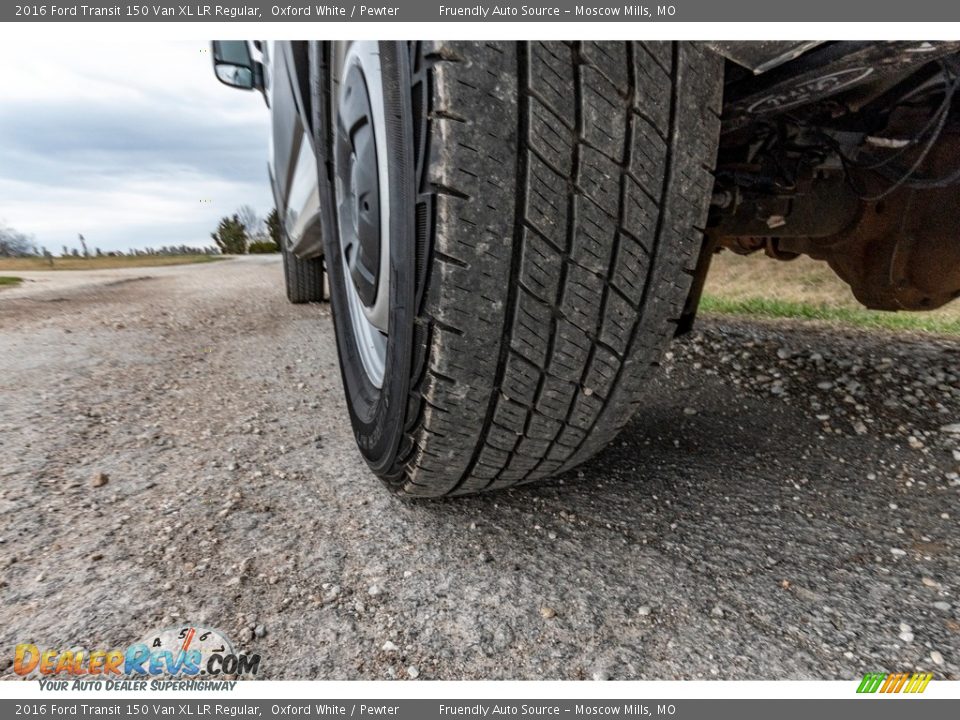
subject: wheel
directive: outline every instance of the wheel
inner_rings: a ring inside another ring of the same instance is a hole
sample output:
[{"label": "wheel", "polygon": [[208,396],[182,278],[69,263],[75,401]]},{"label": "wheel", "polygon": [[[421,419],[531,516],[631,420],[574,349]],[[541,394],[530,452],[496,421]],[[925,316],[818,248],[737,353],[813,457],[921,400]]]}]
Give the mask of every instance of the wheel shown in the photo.
[{"label": "wheel", "polygon": [[324,270],[322,258],[300,259],[287,248],[283,247],[282,251],[284,274],[287,298],[291,303],[298,304],[313,302],[321,302],[325,299],[324,286]]},{"label": "wheel", "polygon": [[359,448],[374,472],[399,494],[441,496],[491,490],[551,476],[582,463],[609,442],[638,409],[641,393],[681,314],[701,241],[712,185],[722,87],[722,61],[703,47],[684,43],[355,43],[336,43],[329,53],[329,150],[336,231],[325,234],[333,313],[348,408]]}]

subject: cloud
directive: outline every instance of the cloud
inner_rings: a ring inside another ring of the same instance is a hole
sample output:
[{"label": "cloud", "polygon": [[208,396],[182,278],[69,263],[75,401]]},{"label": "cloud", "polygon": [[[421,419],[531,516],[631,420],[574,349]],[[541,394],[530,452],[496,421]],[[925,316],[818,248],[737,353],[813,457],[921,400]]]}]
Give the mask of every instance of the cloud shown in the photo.
[{"label": "cloud", "polygon": [[82,232],[91,246],[105,250],[173,244],[207,244],[219,218],[248,203],[264,215],[272,205],[266,170],[269,114],[259,94],[232,91],[214,80],[207,45],[194,42],[86,43],[79,39],[74,43],[5,41],[9,80],[0,91],[0,219],[52,250],[77,245],[77,234]]}]

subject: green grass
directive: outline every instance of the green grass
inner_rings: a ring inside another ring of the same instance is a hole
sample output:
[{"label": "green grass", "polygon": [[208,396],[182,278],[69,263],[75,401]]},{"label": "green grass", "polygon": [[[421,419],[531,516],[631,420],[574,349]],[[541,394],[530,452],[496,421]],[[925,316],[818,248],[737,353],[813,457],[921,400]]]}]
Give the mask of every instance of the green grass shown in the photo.
[{"label": "green grass", "polygon": [[9,276],[0,276],[0,288],[5,287],[9,287],[16,286],[22,283],[22,278]]},{"label": "green grass", "polygon": [[756,317],[810,320],[839,323],[869,329],[879,329],[901,331],[917,331],[941,334],[960,335],[960,319],[920,313],[872,311],[865,309],[830,306],[811,303],[753,297],[733,299],[704,294],[700,304],[700,310],[707,313]]}]

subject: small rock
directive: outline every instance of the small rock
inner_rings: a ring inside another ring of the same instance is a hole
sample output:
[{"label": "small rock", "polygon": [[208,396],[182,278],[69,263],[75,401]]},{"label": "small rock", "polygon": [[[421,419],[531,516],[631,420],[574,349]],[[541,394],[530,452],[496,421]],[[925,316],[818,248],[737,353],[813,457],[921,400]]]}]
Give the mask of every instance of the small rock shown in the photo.
[{"label": "small rock", "polygon": [[853,429],[856,434],[861,435],[867,434],[868,430],[867,426],[863,422],[859,420],[853,423]]},{"label": "small rock", "polygon": [[942,654],[938,651],[932,651],[930,654],[930,658],[932,662],[933,662],[937,665],[944,665],[944,658]]},{"label": "small rock", "polygon": [[373,596],[379,596],[382,592],[381,588],[375,584],[368,587],[368,595]]},{"label": "small rock", "polygon": [[546,606],[540,608],[540,613],[542,617],[546,619],[550,619],[555,618],[557,613],[553,608]]},{"label": "small rock", "polygon": [[932,578],[928,577],[923,577],[921,581],[923,585],[932,588],[940,588],[940,583],[936,580]]},{"label": "small rock", "polygon": [[254,634],[256,638],[263,638],[266,634],[266,630],[265,625],[259,624],[254,627]]},{"label": "small rock", "polygon": [[418,666],[412,665],[407,668],[407,674],[411,679],[415,679],[419,677],[420,673]]},{"label": "small rock", "polygon": [[610,680],[610,674],[602,670],[592,673],[592,679],[595,681],[606,681]]},{"label": "small rock", "polygon": [[933,603],[933,607],[938,610],[942,611],[947,612],[951,610],[951,604],[945,601],[937,601]]},{"label": "small rock", "polygon": [[890,553],[896,557],[902,557],[906,555],[906,551],[902,549],[898,548],[890,548]]},{"label": "small rock", "polygon": [[718,618],[722,618],[726,615],[720,605],[715,605],[711,611],[711,616]]},{"label": "small rock", "polygon": [[93,487],[101,487],[106,485],[109,480],[109,476],[105,473],[101,472],[97,472],[93,477],[91,483]]},{"label": "small rock", "polygon": [[648,605],[644,605],[639,607],[637,611],[638,615],[643,616],[647,616],[651,615],[652,611],[652,607]]},{"label": "small rock", "polygon": [[381,648],[384,652],[397,652],[399,649],[397,645],[391,641],[387,639],[383,644]]},{"label": "small rock", "polygon": [[940,428],[941,432],[949,434],[960,435],[960,423],[953,423],[951,424],[945,425]]},{"label": "small rock", "polygon": [[925,447],[923,442],[916,437],[911,435],[907,438],[909,446],[914,449],[921,449]]},{"label": "small rock", "polygon": [[696,415],[698,411],[694,408],[690,407],[686,407],[682,410],[684,414],[689,416]]}]

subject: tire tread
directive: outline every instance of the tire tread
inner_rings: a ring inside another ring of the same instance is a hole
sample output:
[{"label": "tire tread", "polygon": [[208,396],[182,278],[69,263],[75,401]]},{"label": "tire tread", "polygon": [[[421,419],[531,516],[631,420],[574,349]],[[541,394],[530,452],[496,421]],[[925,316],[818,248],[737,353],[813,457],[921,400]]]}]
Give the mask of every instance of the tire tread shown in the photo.
[{"label": "tire tread", "polygon": [[298,258],[288,250],[282,250],[285,284],[288,301],[294,304],[300,304],[314,302],[321,302],[325,300],[325,292],[324,288],[325,274],[322,257],[307,259]]},{"label": "tire tread", "polygon": [[434,59],[426,179],[435,192],[431,259],[418,320],[425,328],[426,370],[414,385],[416,416],[408,419],[409,448],[393,485],[414,496],[461,494],[500,488],[553,475],[581,463],[609,442],[636,411],[649,373],[672,334],[689,288],[710,196],[719,125],[723,61],[702,47],[688,43],[452,43],[425,44],[423,55]]}]

